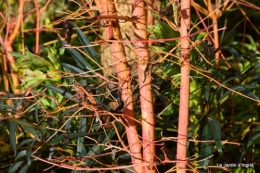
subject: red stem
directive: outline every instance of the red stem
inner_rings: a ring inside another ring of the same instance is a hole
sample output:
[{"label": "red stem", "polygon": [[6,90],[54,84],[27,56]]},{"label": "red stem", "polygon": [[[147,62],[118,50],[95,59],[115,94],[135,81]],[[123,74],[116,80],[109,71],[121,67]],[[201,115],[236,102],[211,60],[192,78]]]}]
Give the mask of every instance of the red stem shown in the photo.
[{"label": "red stem", "polygon": [[188,124],[189,112],[189,102],[190,80],[190,49],[189,51],[190,44],[189,39],[185,38],[188,34],[188,32],[190,29],[190,0],[182,0],[181,3],[181,25],[180,29],[181,39],[181,73],[180,94],[179,119],[178,126],[178,132],[177,153],[177,160],[182,162],[177,162],[177,173],[186,173],[186,167],[187,161],[186,163],[187,143]]}]

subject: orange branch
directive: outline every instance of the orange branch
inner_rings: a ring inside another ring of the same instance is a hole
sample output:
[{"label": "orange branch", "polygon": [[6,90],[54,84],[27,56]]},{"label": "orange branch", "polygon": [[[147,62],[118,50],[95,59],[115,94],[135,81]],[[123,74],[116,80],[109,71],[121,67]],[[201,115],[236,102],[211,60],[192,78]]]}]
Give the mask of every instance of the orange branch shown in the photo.
[{"label": "orange branch", "polygon": [[18,33],[21,25],[21,21],[23,20],[23,16],[24,4],[24,0],[20,0],[19,9],[18,16],[14,30],[8,40],[10,44],[10,46],[13,42],[13,41]]}]

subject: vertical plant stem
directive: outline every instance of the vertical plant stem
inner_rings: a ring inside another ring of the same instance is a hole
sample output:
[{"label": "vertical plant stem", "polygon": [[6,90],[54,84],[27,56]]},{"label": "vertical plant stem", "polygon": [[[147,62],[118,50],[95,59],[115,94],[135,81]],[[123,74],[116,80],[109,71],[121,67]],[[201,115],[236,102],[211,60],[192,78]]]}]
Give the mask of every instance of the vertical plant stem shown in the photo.
[{"label": "vertical plant stem", "polygon": [[178,126],[178,133],[177,154],[177,160],[181,162],[177,162],[177,173],[182,173],[186,172],[186,155],[187,137],[188,127],[189,105],[189,97],[190,81],[189,77],[190,73],[190,49],[189,51],[190,44],[189,39],[186,37],[190,28],[190,0],[182,0],[181,3],[181,25],[180,29],[181,39],[181,73],[180,94],[179,119]]},{"label": "vertical plant stem", "polygon": [[[15,93],[20,93],[20,90],[16,88],[19,86],[19,82],[17,74],[13,71],[13,68],[15,68],[15,63],[13,55],[8,52],[12,52],[13,50],[12,46],[13,42],[17,35],[21,26],[21,25],[23,18],[24,2],[25,4],[24,0],[20,0],[18,14],[16,24],[14,30],[12,30],[9,37],[8,38],[8,33],[11,32],[7,29],[6,34],[6,38],[4,41],[4,47],[6,55],[6,56],[3,57],[7,57],[8,62],[10,65],[10,76],[12,80],[12,84],[11,85],[14,92]],[[8,23],[7,25],[9,25]],[[8,28],[10,27],[6,27]]]},{"label": "vertical plant stem", "polygon": [[[148,48],[148,43],[143,42],[135,42],[136,53],[138,58],[138,74],[139,80],[140,98],[142,118],[142,126],[143,148],[143,158],[145,162],[149,163],[149,166],[146,166],[144,170],[146,172],[155,172],[153,165],[154,161],[155,149],[154,141],[155,137],[154,130],[155,121],[153,107],[152,97],[151,74],[149,67],[150,58]],[[146,27],[147,27],[146,14],[144,6],[144,0],[133,0],[133,12],[132,16],[137,16],[138,21],[135,25],[134,32],[136,40],[147,40],[147,36]]]},{"label": "vertical plant stem", "polygon": [[39,46],[40,36],[39,38],[40,34],[40,11],[38,6],[38,2],[35,0],[34,0],[34,4],[35,6],[37,19],[36,22],[36,37],[35,50],[35,54],[39,54]]},{"label": "vertical plant stem", "polygon": [[[152,8],[149,4],[147,8],[148,9],[147,12],[147,25],[152,25],[154,22],[153,17],[151,11],[152,13]],[[154,4],[154,0],[148,0],[146,1],[150,4]]]},{"label": "vertical plant stem", "polygon": [[[121,88],[121,98],[125,106],[123,112],[123,122],[125,122],[125,125],[129,146],[132,158],[132,163],[135,164],[134,171],[138,173],[143,173],[142,161],[141,144],[139,140],[138,135],[136,124],[135,120],[134,110],[132,90],[131,83],[131,75],[129,67],[125,53],[124,45],[119,42],[113,42],[111,45],[111,50],[114,62],[115,62],[115,67],[118,78],[118,87]],[[122,38],[118,19],[113,19],[109,21],[109,28],[113,28],[109,30],[113,32],[112,37],[116,40],[121,40]],[[117,14],[116,11],[115,4],[112,0],[108,0],[108,14],[113,15]]]},{"label": "vertical plant stem", "polygon": [[[211,20],[212,18],[212,23],[214,24],[213,28],[214,38],[214,47],[215,49],[219,48],[219,42],[218,25],[218,10],[219,12],[218,5],[220,3],[216,2],[215,5],[216,5],[215,8],[217,9],[213,9],[212,4],[212,2],[208,2],[208,9],[209,13],[213,13],[213,11],[215,11],[213,15],[210,16]],[[219,52],[218,50],[215,54],[215,56],[216,62],[215,60],[216,69],[220,68],[219,67]]]},{"label": "vertical plant stem", "polygon": [[[151,11],[152,13],[152,8],[150,5],[146,8],[148,8],[147,13],[147,25],[153,25],[154,24],[154,20]],[[154,1],[152,0],[148,0],[146,1],[150,4],[154,4]],[[149,42],[148,45],[151,46],[152,46],[152,42]],[[148,39],[150,39],[149,37]]]}]

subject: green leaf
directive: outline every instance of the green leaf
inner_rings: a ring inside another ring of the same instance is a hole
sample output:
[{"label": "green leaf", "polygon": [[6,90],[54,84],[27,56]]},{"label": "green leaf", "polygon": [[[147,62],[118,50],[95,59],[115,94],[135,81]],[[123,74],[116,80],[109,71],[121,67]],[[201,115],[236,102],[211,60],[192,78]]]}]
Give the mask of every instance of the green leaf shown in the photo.
[{"label": "green leaf", "polygon": [[57,64],[58,62],[58,58],[59,60],[58,56],[57,51],[54,47],[48,47],[48,56],[47,56],[49,59],[53,64]]},{"label": "green leaf", "polygon": [[52,64],[44,58],[37,55],[30,53],[32,52],[27,51],[25,52],[27,56],[31,58],[32,65],[33,65],[32,69],[37,68],[35,69],[40,69],[38,68],[42,69],[55,70],[54,66],[52,65],[54,64]]},{"label": "green leaf", "polygon": [[20,173],[26,173],[28,169],[30,166],[31,165],[26,164],[28,165],[23,166],[19,172]]},{"label": "green leaf", "polygon": [[9,51],[9,53],[15,57],[24,57],[24,55],[23,54],[19,52],[15,52]]},{"label": "green leaf", "polygon": [[212,135],[216,145],[217,149],[219,153],[222,153],[221,137],[221,126],[219,122],[214,116],[210,115],[208,118],[208,123],[210,127]]},{"label": "green leaf", "polygon": [[16,136],[15,132],[16,132],[17,125],[14,121],[13,123],[10,118],[9,120],[11,121],[10,125],[10,131],[9,136],[10,140],[10,144],[12,147],[14,151],[14,155],[16,156],[17,152],[16,140]]},{"label": "green leaf", "polygon": [[78,38],[80,41],[83,47],[84,46],[90,46],[88,47],[84,47],[84,49],[88,54],[96,63],[100,64],[100,62],[99,62],[97,54],[94,48],[92,47],[90,42],[86,36],[82,31],[83,30],[79,29],[77,25],[73,23],[71,24],[75,27],[73,28],[76,28],[76,32],[78,36]]},{"label": "green leaf", "polygon": [[[234,86],[230,88],[236,91],[240,91],[244,92],[246,91],[245,95],[246,95],[257,100],[259,100],[259,98],[252,92],[248,90],[254,89],[258,89],[258,87],[253,85],[236,85],[238,86]],[[230,90],[228,90],[221,96],[223,97],[220,97],[217,103],[218,104],[226,97],[232,93],[234,92]]]},{"label": "green leaf", "polygon": [[211,86],[210,82],[207,82],[207,83],[205,87],[205,98],[206,102],[209,102],[210,96],[210,84]]},{"label": "green leaf", "polygon": [[256,132],[260,130],[260,125],[258,125],[254,128],[254,132]]},{"label": "green leaf", "polygon": [[230,46],[223,46],[222,49],[224,49],[228,51],[235,57],[237,61],[241,62],[243,65],[242,57],[241,56],[236,49]]},{"label": "green leaf", "polygon": [[41,102],[45,107],[47,107],[45,106],[52,107],[52,104],[51,104],[49,99],[45,98],[43,98],[42,97]]},{"label": "green leaf", "polygon": [[[102,135],[105,133],[103,132],[94,132],[90,133],[86,132],[77,132],[73,133],[69,133],[69,138],[75,138],[87,136],[93,136]],[[65,134],[60,134],[62,135],[58,135],[51,141],[54,143],[58,141],[59,141],[64,138]]]},{"label": "green leaf", "polygon": [[126,153],[121,155],[116,159],[119,163],[120,161],[121,160],[131,160],[131,155],[128,153]]},{"label": "green leaf", "polygon": [[[192,136],[193,136],[196,129],[201,123],[204,117],[201,117],[200,119],[192,128],[188,133],[188,138],[192,138]],[[188,140],[187,146],[187,150],[188,152],[189,143],[190,143]]]},{"label": "green leaf", "polygon": [[260,132],[256,132],[258,133],[255,133],[252,137],[247,143],[246,147],[247,149],[252,145],[257,142],[259,142],[259,140],[258,140],[260,137]]},{"label": "green leaf", "polygon": [[95,79],[89,77],[89,74],[89,73],[82,70],[81,69],[69,64],[65,63],[61,63],[63,67],[71,72],[77,73],[78,74],[82,74],[80,75],[88,77],[87,79],[93,82],[95,82]]},{"label": "green leaf", "polygon": [[256,132],[252,137],[249,141],[248,139],[248,141],[243,152],[241,156],[240,160],[241,162],[243,158],[249,147],[256,143],[258,140],[259,142],[260,136],[260,132]]},{"label": "green leaf", "polygon": [[26,151],[26,155],[27,165],[31,165],[31,160],[32,148],[34,147],[30,146],[28,147],[27,147]]},{"label": "green leaf", "polygon": [[[158,19],[159,19],[159,15],[158,14],[151,11],[151,14],[153,18]],[[149,25],[148,28],[150,27]]]},{"label": "green leaf", "polygon": [[59,49],[59,56],[63,56],[65,52],[65,47],[64,49],[63,47]]},{"label": "green leaf", "polygon": [[92,66],[88,63],[79,51],[78,51],[74,48],[69,48],[66,42],[63,41],[59,39],[58,40],[64,47],[65,45],[66,52],[67,50],[74,59],[76,61],[80,68],[84,70],[89,69],[93,70]]},{"label": "green leaf", "polygon": [[[213,151],[213,144],[210,142],[202,142],[200,146],[200,152],[199,150],[200,155],[199,155],[201,160],[203,160],[199,162],[200,167],[201,166],[206,167],[209,165],[210,159],[209,157],[212,155]],[[202,133],[202,140],[211,140],[212,138],[212,137],[209,125],[207,122],[206,124],[203,128]]]},{"label": "green leaf", "polygon": [[27,126],[23,126],[25,130],[33,135],[37,141],[40,141],[40,138],[37,132],[36,132],[34,128],[36,127],[32,128]]},{"label": "green leaf", "polygon": [[[151,38],[155,39],[158,38],[173,38],[179,36],[179,32],[174,31],[168,24],[162,21],[158,21],[158,23],[153,26],[148,26],[148,30],[151,32],[152,32]],[[164,43],[171,44],[167,42],[166,42]]]},{"label": "green leaf", "polygon": [[15,108],[18,109],[21,107],[24,102],[25,93],[23,94],[22,95],[21,99],[18,99],[15,105]]},{"label": "green leaf", "polygon": [[0,108],[3,109],[13,109],[11,110],[15,111],[17,110],[13,107],[5,104],[0,103]]},{"label": "green leaf", "polygon": [[27,156],[26,155],[26,150],[24,150],[20,151],[17,155],[16,154],[15,161],[24,160],[23,157]]},{"label": "green leaf", "polygon": [[[115,133],[115,131],[113,130],[111,130],[107,132],[107,135],[100,136],[98,142],[99,140],[98,144],[96,144],[91,148],[87,154],[87,156],[92,156],[100,154],[104,151],[105,146],[104,145],[100,145],[100,144],[104,144],[106,143],[114,137]],[[85,165],[91,166],[94,162],[94,160],[90,159],[86,159],[83,161],[87,164]],[[117,123],[116,124],[116,125],[118,129],[119,133],[120,132],[123,130],[123,126],[121,124]]]},{"label": "green leaf", "polygon": [[150,49],[156,51],[163,52],[167,51],[167,48],[166,47],[154,46],[150,46]]},{"label": "green leaf", "polygon": [[206,32],[200,32],[197,36],[195,40],[195,41],[199,41],[203,39],[206,35]]},{"label": "green leaf", "polygon": [[22,164],[24,161],[21,161],[17,162],[11,165],[9,169],[8,173],[15,173]]},{"label": "green leaf", "polygon": [[22,147],[24,144],[30,143],[36,140],[34,139],[26,139],[22,141],[18,144],[18,148]]},{"label": "green leaf", "polygon": [[[77,153],[80,154],[81,157],[83,152],[81,151],[85,149],[84,146],[84,141],[85,137],[78,137],[77,142]],[[86,126],[87,119],[83,117],[82,116],[79,120],[79,132],[84,132],[82,133],[86,132],[87,129]],[[86,112],[85,110],[82,112]],[[87,113],[82,113],[85,114]]]},{"label": "green leaf", "polygon": [[70,99],[76,102],[78,102],[80,101],[72,97],[74,96],[69,92],[64,89],[60,88],[50,85],[45,85],[46,88],[53,90],[53,91],[58,93],[65,97],[66,98]]},{"label": "green leaf", "polygon": [[39,108],[39,104],[36,104],[34,108],[36,110],[34,112],[36,123],[40,124],[39,123],[39,117],[38,119],[39,116],[38,111],[39,113],[38,106]]},{"label": "green leaf", "polygon": [[25,76],[21,79],[22,83],[22,85],[21,83],[23,89],[28,89],[26,88],[34,87],[38,86],[41,82],[45,80],[47,77],[44,73],[38,70],[32,71],[29,69],[25,69]]},{"label": "green leaf", "polygon": [[[114,129],[113,131],[110,131],[106,134],[108,135],[105,135],[101,137],[100,137],[98,141],[99,141],[98,144],[93,145],[89,151],[86,156],[92,156],[101,154],[104,150],[105,148],[104,144],[106,143],[114,137],[115,133]],[[87,164],[85,165],[91,166],[94,162],[94,160],[90,159],[86,159],[83,161]]]},{"label": "green leaf", "polygon": [[16,60],[16,62],[17,68],[21,69],[26,69],[28,68],[32,70],[49,70],[53,70],[55,69],[52,63],[51,63],[44,58],[34,54],[28,51],[26,48],[25,55],[21,55],[20,53],[11,53],[13,54],[17,57]]},{"label": "green leaf", "polygon": [[86,67],[88,67],[88,69],[92,69],[91,65],[87,62],[84,58],[76,49],[72,48],[66,48],[66,49],[71,55],[78,64],[80,68],[83,68],[81,69],[86,70]]},{"label": "green leaf", "polygon": [[37,129],[37,126],[34,125],[30,123],[25,121],[26,120],[22,120],[14,118],[10,118],[9,120],[14,123],[21,125],[23,127],[27,127]]},{"label": "green leaf", "polygon": [[86,72],[79,68],[69,64],[65,63],[61,63],[63,67],[71,72],[76,72],[74,73],[82,74],[84,77],[84,74],[88,74]]}]

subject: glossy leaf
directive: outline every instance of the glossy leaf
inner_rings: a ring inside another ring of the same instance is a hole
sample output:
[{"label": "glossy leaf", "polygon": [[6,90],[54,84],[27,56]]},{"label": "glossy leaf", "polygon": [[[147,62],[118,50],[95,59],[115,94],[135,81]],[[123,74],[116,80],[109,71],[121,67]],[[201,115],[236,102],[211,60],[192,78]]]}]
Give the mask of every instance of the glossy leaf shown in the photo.
[{"label": "glossy leaf", "polygon": [[250,147],[258,141],[259,141],[260,137],[260,132],[259,131],[255,133],[252,137],[253,138],[249,138],[251,139],[247,141],[249,142],[247,142],[243,152],[240,159],[241,162],[243,158],[249,147]]},{"label": "glossy leaf", "polygon": [[221,137],[221,126],[219,122],[214,116],[210,115],[208,118],[208,123],[211,130],[211,133],[215,142],[217,149],[219,153],[222,153]]},{"label": "glossy leaf", "polygon": [[91,66],[84,58],[76,49],[70,48],[66,48],[66,49],[71,55],[74,59],[79,65],[79,67],[80,67],[84,70],[86,70],[87,68],[85,67],[88,67],[88,69],[91,69],[93,68]]},{"label": "glossy leaf", "polygon": [[27,147],[26,151],[26,155],[27,165],[31,165],[31,160],[32,148],[34,147],[30,146],[28,147]]},{"label": "glossy leaf", "polygon": [[[77,108],[70,108],[68,109],[67,109],[63,112],[62,117],[67,116],[65,115],[70,115],[77,111]],[[71,118],[71,120],[70,118],[66,124],[65,123],[64,130],[69,130],[71,125],[71,123],[73,120],[73,118]]]},{"label": "glossy leaf", "polygon": [[24,119],[24,121],[19,119],[13,118],[8,119],[12,122],[13,122],[22,126],[23,127],[28,127],[36,129],[38,128],[34,125],[30,123],[25,121]]},{"label": "glossy leaf", "polygon": [[58,41],[61,42],[64,47],[65,45],[66,51],[68,51],[73,58],[77,63],[82,70],[86,70],[88,69],[93,70],[92,66],[90,65],[79,51],[74,48],[72,48],[68,47],[67,43],[64,42],[60,40]]},{"label": "glossy leaf", "polygon": [[37,141],[41,141],[40,140],[39,134],[35,131],[35,129],[27,126],[23,126],[25,130],[34,136]]},{"label": "glossy leaf", "polygon": [[[236,91],[240,91],[245,92],[246,90],[246,93],[243,93],[246,95],[257,100],[259,100],[259,99],[254,93],[249,90],[254,89],[258,89],[258,87],[257,86],[249,85],[236,85],[238,86],[229,87],[232,89]],[[232,93],[234,92],[229,90],[225,92],[219,99],[217,103],[220,103],[222,99],[223,100],[226,97]]]},{"label": "glossy leaf", "polygon": [[26,155],[26,150],[24,150],[20,151],[17,155],[16,154],[15,161],[24,160],[24,158]]},{"label": "glossy leaf", "polygon": [[24,165],[19,172],[20,173],[26,173],[28,169],[30,166],[31,165]]},{"label": "glossy leaf", "polygon": [[230,46],[223,46],[222,49],[224,49],[228,51],[235,57],[237,61],[241,62],[243,65],[242,57],[241,56],[236,49]]},{"label": "glossy leaf", "polygon": [[58,93],[65,97],[66,98],[70,99],[76,102],[78,102],[80,101],[72,97],[74,96],[69,92],[64,89],[50,85],[45,85],[46,88],[53,90],[53,91]]},{"label": "glossy leaf", "polygon": [[36,104],[34,110],[35,108],[35,112],[34,112],[36,123],[39,123],[39,116],[38,112],[39,110],[38,111],[39,104]]},{"label": "glossy leaf", "polygon": [[0,109],[11,109],[15,111],[16,109],[14,107],[4,104],[0,103]]},{"label": "glossy leaf", "polygon": [[81,74],[83,76],[88,77],[87,80],[93,82],[95,82],[95,79],[89,77],[90,73],[89,75],[89,72],[86,72],[82,70],[81,69],[69,64],[65,63],[61,63],[63,67],[71,72],[78,73],[76,74]]},{"label": "glossy leaf", "polygon": [[254,128],[254,132],[256,132],[260,130],[260,125],[258,125]]},{"label": "glossy leaf", "polygon": [[16,162],[10,166],[8,173],[15,173],[18,169],[23,163],[25,161],[18,161],[20,162]]},{"label": "glossy leaf", "polygon": [[248,142],[246,146],[247,149],[257,141],[260,137],[260,132],[257,132],[257,134],[256,132]]},{"label": "glossy leaf", "polygon": [[29,143],[33,143],[31,142],[35,141],[35,139],[26,139],[22,140],[18,145],[18,148],[20,148],[24,145]]},{"label": "glossy leaf", "polygon": [[9,131],[10,144],[12,147],[14,151],[14,152],[15,157],[17,153],[16,138],[16,134],[15,133],[17,128],[17,124],[16,123],[11,121],[10,124],[10,133]]},{"label": "glossy leaf", "polygon": [[[77,142],[77,153],[81,156],[83,152],[81,151],[84,150],[85,150],[84,145],[84,139],[86,138],[82,137],[78,137]],[[87,119],[83,117],[82,116],[79,120],[79,127],[78,125],[79,129],[79,132],[83,133],[86,132],[87,129],[86,126]],[[86,112],[86,110],[83,110],[83,112]],[[82,113],[85,114],[87,113]]]},{"label": "glossy leaf", "polygon": [[125,154],[120,155],[116,160],[120,162],[121,158],[123,160],[130,160],[131,159],[131,155],[129,153],[125,153]]},{"label": "glossy leaf", "polygon": [[64,68],[67,69],[71,72],[72,72],[79,74],[83,74],[81,75],[88,74],[86,72],[79,68],[69,64],[65,63],[61,63]]},{"label": "glossy leaf", "polygon": [[80,41],[82,46],[87,46],[89,47],[84,47],[84,49],[88,54],[96,63],[100,64],[100,62],[99,62],[97,54],[95,50],[91,45],[92,45],[91,43],[86,36],[82,31],[83,30],[79,29],[77,25],[73,23],[71,24],[75,27],[73,28],[76,28],[76,32],[78,36],[78,38]]},{"label": "glossy leaf", "polygon": [[[210,159],[209,157],[212,155],[213,151],[213,144],[210,142],[202,142],[200,146],[199,157],[200,155],[200,160],[199,165],[203,167],[206,167],[209,165]],[[205,123],[207,124],[203,127],[202,134],[202,140],[211,140],[212,138],[211,130],[210,129],[209,124]],[[205,170],[204,168],[202,169]]]}]

